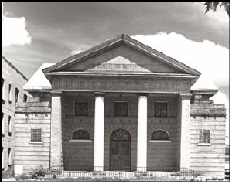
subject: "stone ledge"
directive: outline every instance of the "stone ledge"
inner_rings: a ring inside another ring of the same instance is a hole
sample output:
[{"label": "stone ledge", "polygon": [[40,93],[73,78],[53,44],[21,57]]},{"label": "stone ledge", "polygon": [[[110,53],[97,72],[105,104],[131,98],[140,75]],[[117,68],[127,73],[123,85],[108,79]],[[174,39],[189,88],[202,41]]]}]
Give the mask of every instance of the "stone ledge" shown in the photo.
[{"label": "stone ledge", "polygon": [[196,145],[201,146],[211,146],[211,143],[199,143]]},{"label": "stone ledge", "polygon": [[193,117],[226,117],[227,115],[228,114],[214,113],[190,113],[190,116]]},{"label": "stone ledge", "polygon": [[77,139],[70,139],[69,142],[74,142],[72,143],[77,142],[93,142],[93,140],[89,140]]},{"label": "stone ledge", "polygon": [[42,142],[29,142],[29,144],[36,145],[42,145]]},{"label": "stone ledge", "polygon": [[168,140],[149,140],[149,142],[154,143],[159,143],[157,142],[162,143],[160,142],[165,143],[170,143],[172,141]]}]

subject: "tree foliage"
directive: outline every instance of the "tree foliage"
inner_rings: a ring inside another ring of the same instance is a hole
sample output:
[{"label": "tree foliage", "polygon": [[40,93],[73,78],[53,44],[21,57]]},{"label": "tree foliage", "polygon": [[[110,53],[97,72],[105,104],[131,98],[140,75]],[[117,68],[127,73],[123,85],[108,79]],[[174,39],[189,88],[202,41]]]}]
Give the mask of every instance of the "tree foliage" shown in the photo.
[{"label": "tree foliage", "polygon": [[229,5],[230,3],[228,2],[205,2],[204,4],[206,7],[206,12],[211,11],[209,10],[216,11],[218,6],[224,6],[225,10],[230,17],[229,12]]}]

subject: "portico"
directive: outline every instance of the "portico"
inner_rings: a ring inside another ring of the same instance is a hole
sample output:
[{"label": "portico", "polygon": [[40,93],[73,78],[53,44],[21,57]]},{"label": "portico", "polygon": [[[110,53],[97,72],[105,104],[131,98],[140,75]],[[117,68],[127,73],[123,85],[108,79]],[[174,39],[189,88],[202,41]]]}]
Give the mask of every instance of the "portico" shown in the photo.
[{"label": "portico", "polygon": [[[189,168],[190,152],[189,148],[190,128],[190,88],[200,73],[161,54],[157,53],[127,36],[122,35],[86,53],[82,53],[79,57],[70,58],[43,70],[44,73],[50,81],[52,86],[51,97],[51,135],[50,164],[53,166],[63,166],[68,170],[77,170],[77,166],[82,166],[86,165],[96,171],[100,171],[118,169],[144,171],[148,168],[153,170],[160,165],[177,168]],[[163,156],[159,157],[165,149],[168,150]],[[166,140],[161,138],[166,136]],[[158,156],[161,161],[157,161]]]},{"label": "portico", "polygon": [[[179,125],[182,120],[177,118],[186,117],[186,112],[190,111],[184,107],[190,107],[190,102],[182,103],[181,96],[174,94],[164,94],[159,97],[159,94],[130,94],[124,93],[120,94],[114,93],[102,93],[95,92],[91,93],[75,92],[61,92],[57,93],[52,93],[51,126],[51,166],[65,166],[66,170],[78,170],[69,163],[69,156],[75,154],[70,154],[71,147],[78,147],[72,150],[74,151],[79,149],[78,148],[89,146],[90,147],[84,149],[92,152],[80,157],[84,162],[84,157],[90,162],[86,163],[78,163],[82,160],[78,160],[77,164],[82,167],[84,164],[86,169],[93,169],[96,171],[123,169],[118,163],[130,163],[123,168],[125,170],[131,170],[144,171],[148,168],[152,168],[152,166],[147,164],[148,153],[148,147],[152,148],[155,144],[159,144],[163,141],[151,141],[151,133],[155,130],[151,128],[163,129],[167,123],[175,133],[177,133],[175,125]],[[155,102],[152,100],[165,100],[171,103],[170,99],[177,101],[182,106],[173,106],[178,107],[179,112],[168,118],[160,118],[154,117],[151,106]],[[74,108],[67,108],[73,112],[71,113],[65,109],[61,108],[70,102],[68,100],[82,101],[90,103],[88,116],[79,116],[73,115]],[[184,146],[181,142],[189,132],[183,132],[188,130],[189,126],[185,125],[184,127],[182,124],[180,138],[174,137],[169,128],[166,128],[170,134],[170,141],[166,141],[165,145],[172,145],[173,148],[180,147],[177,145],[181,145],[187,148],[184,141]],[[171,167],[188,167],[181,162],[189,160],[188,151],[182,149],[176,152],[170,157],[174,160],[171,164]],[[114,110],[112,104],[116,102],[116,101],[121,103],[124,101],[129,103],[129,115],[120,117],[114,116],[114,113],[109,113]],[[118,138],[114,140],[119,146],[113,145],[111,139],[112,133],[120,129],[121,129],[130,134],[130,141],[126,140],[122,145],[122,138]],[[79,129],[83,129],[89,132],[90,138],[89,140],[75,139],[72,138],[72,133]],[[128,152],[124,153],[121,149],[125,147],[125,142],[127,143]],[[180,157],[180,166],[175,162],[178,154]],[[119,154],[114,153],[112,150],[119,150]],[[55,107],[58,102],[61,103],[59,108]],[[190,122],[186,118],[182,121]],[[150,98],[149,104],[148,108],[148,98]],[[134,114],[136,109],[138,114]],[[157,122],[159,121],[163,122],[160,124]],[[125,156],[121,156],[123,152]],[[94,114],[91,110],[94,110]],[[186,98],[189,99],[188,95]],[[81,154],[76,155],[80,156]]]}]

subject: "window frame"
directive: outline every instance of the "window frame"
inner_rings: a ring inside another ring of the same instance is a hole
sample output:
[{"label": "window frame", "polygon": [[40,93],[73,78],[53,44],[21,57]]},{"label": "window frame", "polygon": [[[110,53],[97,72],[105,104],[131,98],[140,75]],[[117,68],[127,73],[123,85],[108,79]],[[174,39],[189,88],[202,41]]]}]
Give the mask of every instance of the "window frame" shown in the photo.
[{"label": "window frame", "polygon": [[[80,128],[81,129],[74,130],[72,133],[71,139],[74,140],[90,140],[90,136],[89,132],[87,130]],[[89,137],[89,138],[72,138],[74,137],[74,133],[82,131],[86,133]]]},{"label": "window frame", "polygon": [[15,88],[15,103],[18,103],[19,101],[19,90],[16,86]]},{"label": "window frame", "polygon": [[5,147],[2,146],[2,168],[3,170],[5,168],[4,164],[5,166],[4,158],[5,160],[4,152],[5,154]]},{"label": "window frame", "polygon": [[6,136],[5,135],[5,124],[4,120],[5,116],[4,112],[2,112],[2,137]]},{"label": "window frame", "polygon": [[8,117],[8,136],[10,136],[11,138],[12,134],[12,118],[9,114]]},{"label": "window frame", "polygon": [[8,103],[11,104],[12,104],[12,85],[10,83],[8,86]]},{"label": "window frame", "polygon": [[[157,129],[153,131],[152,130],[151,137],[151,141],[156,141],[154,142],[159,141],[161,142],[162,141],[171,141],[170,138],[170,136],[167,130],[161,129]],[[153,137],[152,137],[154,132],[159,132],[159,131],[163,132],[167,134],[168,139],[153,139]]]},{"label": "window frame", "polygon": [[[88,130],[81,128],[78,129],[73,131],[70,138],[69,142],[92,142],[90,134]],[[90,137],[88,138],[73,138],[74,133],[79,131],[83,131],[88,133],[86,134]]]},{"label": "window frame", "polygon": [[[74,101],[74,116],[81,117],[88,117],[89,115],[89,106],[88,101]],[[87,114],[85,115],[77,115],[76,112],[76,104],[79,103],[87,103]]]},{"label": "window frame", "polygon": [[[199,145],[210,145],[211,143],[211,130],[209,129],[200,129],[199,132],[200,130],[199,137]],[[206,136],[204,136],[204,133],[209,134]]]},{"label": "window frame", "polygon": [[[169,114],[169,105],[168,101],[154,101],[154,117],[159,118],[167,118]],[[166,110],[167,108],[166,112],[166,116],[157,116],[156,113],[156,104],[158,103],[165,103],[166,105]]]},{"label": "window frame", "polygon": [[[114,117],[128,117],[129,115],[129,101],[114,101]],[[116,115],[116,103],[126,103],[127,105],[127,115],[125,116],[120,115]]]},{"label": "window frame", "polygon": [[23,94],[23,101],[24,103],[27,102],[28,98],[29,97],[25,94]]},{"label": "window frame", "polygon": [[9,168],[12,164],[12,148],[8,148],[8,166]]},{"label": "window frame", "polygon": [[[31,128],[31,134],[30,143],[42,143],[42,129],[40,128]],[[39,140],[35,138],[39,136],[40,138],[39,139],[41,140]],[[40,131],[40,137],[38,132],[38,131]],[[38,136],[32,136],[36,134]],[[35,129],[37,133],[32,133],[35,132]],[[32,140],[33,139],[35,140]]]},{"label": "window frame", "polygon": [[5,80],[6,79],[2,78],[2,104],[5,104]]}]

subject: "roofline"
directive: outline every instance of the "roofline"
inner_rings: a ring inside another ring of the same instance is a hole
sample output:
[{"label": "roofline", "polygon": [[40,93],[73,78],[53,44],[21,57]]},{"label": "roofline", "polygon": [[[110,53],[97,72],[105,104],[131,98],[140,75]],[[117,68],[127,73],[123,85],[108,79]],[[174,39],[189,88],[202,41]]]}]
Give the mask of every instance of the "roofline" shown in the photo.
[{"label": "roofline", "polygon": [[15,70],[16,70],[16,72],[20,74],[27,82],[28,80],[16,67],[3,56],[2,55],[2,59],[4,59],[9,66]]},{"label": "roofline", "polygon": [[[76,54],[65,59],[60,62],[59,62],[54,65],[49,67],[42,70],[44,72],[42,73],[47,73],[52,71],[56,69],[58,69],[63,66],[67,63],[68,63],[68,60],[72,60],[70,61],[73,62],[78,59],[80,59],[86,57],[90,54],[92,54],[92,52],[96,52],[100,50],[106,48],[104,47],[108,47],[107,43],[111,42],[112,43],[108,46],[110,46],[118,42],[123,39],[119,39],[121,37],[120,35],[113,38],[101,43],[101,44],[91,47],[91,48],[84,51]],[[99,49],[96,49],[97,48]]]},{"label": "roofline", "polygon": [[[77,60],[80,61],[81,59],[86,57],[93,53],[100,51],[100,50],[113,45],[119,42],[122,42],[130,44],[130,46],[135,46],[135,47],[143,50],[144,52],[149,54],[154,57],[160,58],[159,60],[160,62],[162,58],[165,61],[174,68],[176,69],[183,70],[188,73],[192,74],[195,76],[200,76],[201,74],[200,72],[195,69],[191,68],[183,63],[176,60],[150,47],[134,39],[133,39],[127,35],[122,34],[118,36],[117,36],[91,48],[85,51],[81,52],[61,61],[50,67],[43,69],[43,73],[49,73],[55,70],[56,69],[62,68],[68,65]],[[166,60],[169,59],[171,60]]]},{"label": "roofline", "polygon": [[144,76],[161,77],[171,77],[188,78],[197,78],[197,76],[187,74],[183,74],[177,73],[179,74],[169,73],[116,73],[112,74],[108,73],[99,73],[81,72],[53,72],[49,73],[46,73],[47,76],[80,76],[114,76],[112,77],[117,76],[122,77],[131,76],[146,77]]},{"label": "roofline", "polygon": [[[181,68],[184,68],[185,66],[186,70],[189,69],[190,73],[192,70],[193,74],[194,72],[196,76],[200,76],[201,74],[200,72],[195,69],[190,67],[186,65],[182,62],[178,61],[175,59],[171,57],[164,54],[165,53],[160,52],[145,44],[144,44],[141,42],[135,39],[132,39],[130,36],[126,35],[124,36],[128,38],[132,41],[136,42],[142,46],[147,49],[150,49],[150,51],[157,51],[154,53],[156,57],[160,58],[165,60],[165,58],[163,57],[166,57],[170,59],[171,60],[172,60],[177,63],[181,64],[183,64],[179,66],[184,66]],[[178,67],[178,65],[174,65],[172,62],[168,62],[168,60],[166,60],[170,65],[171,64],[172,64],[177,67]],[[159,55],[155,54],[157,53],[161,55]],[[179,69],[181,69],[180,67]]]}]

